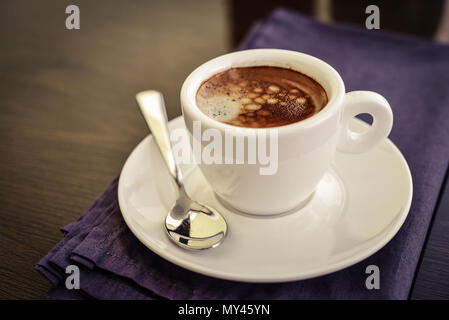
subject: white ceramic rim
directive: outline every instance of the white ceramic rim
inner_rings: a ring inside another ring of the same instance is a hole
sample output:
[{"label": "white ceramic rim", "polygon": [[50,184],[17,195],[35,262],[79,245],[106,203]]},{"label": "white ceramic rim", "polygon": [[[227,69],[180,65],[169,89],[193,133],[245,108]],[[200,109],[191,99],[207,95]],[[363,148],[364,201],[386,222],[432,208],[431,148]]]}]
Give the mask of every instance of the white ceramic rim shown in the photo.
[{"label": "white ceramic rim", "polygon": [[[306,129],[319,124],[333,115],[342,104],[345,92],[345,87],[343,81],[337,71],[331,66],[322,60],[307,54],[290,50],[276,49],[249,49],[226,54],[215,58],[206,62],[194,70],[185,80],[181,89],[180,97],[183,110],[183,114],[187,111],[191,113],[195,119],[199,120],[208,127],[213,127],[224,130],[229,129],[239,130],[245,133],[245,131],[264,130],[278,130],[278,135],[288,134],[299,129]],[[198,107],[196,103],[196,95],[199,88],[202,83],[214,75],[221,72],[234,67],[247,67],[250,66],[274,66],[293,69],[300,72],[310,77],[319,83],[325,90],[328,96],[328,103],[321,111],[309,118],[290,124],[282,126],[267,128],[256,128],[238,127],[220,122],[205,115]],[[291,64],[302,64],[302,67],[296,67]],[[322,74],[317,76],[314,72]],[[307,68],[313,70],[308,72]]]},{"label": "white ceramic rim", "polygon": [[[180,258],[173,254],[169,254],[157,246],[153,246],[134,228],[133,223],[124,212],[124,207],[123,188],[123,173],[127,168],[128,163],[132,155],[147,138],[152,138],[150,134],[140,142],[133,150],[128,157],[122,169],[118,185],[118,194],[119,206],[123,217],[127,225],[135,236],[149,249],[164,259],[188,270],[212,277],[228,280],[255,283],[273,283],[303,280],[320,276],[338,271],[353,265],[367,258],[375,253],[387,244],[397,233],[403,224],[409,212],[413,196],[413,186],[411,174],[409,167],[404,157],[400,151],[390,139],[386,138],[388,144],[390,144],[400,158],[403,169],[407,172],[407,176],[409,188],[408,192],[410,196],[407,200],[407,202],[398,214],[394,224],[386,234],[371,248],[357,255],[349,257],[333,264],[327,265],[313,271],[300,274],[296,273],[285,274],[270,278],[266,277],[242,277],[233,273],[219,272],[200,266],[196,263],[193,263]],[[172,124],[178,122],[182,121],[181,116],[170,121]],[[365,123],[361,120],[355,119],[352,121],[359,121]],[[161,223],[161,229],[163,226],[161,221]]]}]

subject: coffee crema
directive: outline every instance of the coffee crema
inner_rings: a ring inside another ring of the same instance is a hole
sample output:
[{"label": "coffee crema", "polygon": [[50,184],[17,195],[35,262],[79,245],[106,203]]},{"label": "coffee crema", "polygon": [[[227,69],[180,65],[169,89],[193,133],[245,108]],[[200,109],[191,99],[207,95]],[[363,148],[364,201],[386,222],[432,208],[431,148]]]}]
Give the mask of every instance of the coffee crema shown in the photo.
[{"label": "coffee crema", "polygon": [[232,68],[217,74],[202,83],[197,92],[196,101],[199,108],[206,115],[218,121],[236,126],[258,128],[282,126],[303,120],[312,116],[324,108],[328,101],[327,94],[321,85],[311,78],[297,71],[285,68],[266,66],[256,66],[254,67],[244,67]]}]

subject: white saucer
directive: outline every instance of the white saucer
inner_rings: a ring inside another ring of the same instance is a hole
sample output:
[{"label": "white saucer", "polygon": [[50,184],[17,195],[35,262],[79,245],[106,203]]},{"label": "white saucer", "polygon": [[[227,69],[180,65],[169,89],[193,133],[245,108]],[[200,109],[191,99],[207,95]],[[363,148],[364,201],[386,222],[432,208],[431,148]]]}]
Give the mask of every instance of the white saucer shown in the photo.
[{"label": "white saucer", "polygon": [[[412,183],[410,171],[404,157],[392,142],[387,139],[369,152],[357,155],[337,153],[333,166],[323,178],[311,199],[302,209],[278,216],[262,217],[240,214],[226,209],[217,199],[198,168],[194,164],[181,166],[187,190],[191,197],[217,209],[227,220],[229,231],[227,238],[219,247],[196,252],[183,249],[171,242],[165,233],[163,225],[167,212],[175,199],[175,191],[169,181],[169,177],[153,139],[149,135],[132,152],[126,162],[121,173],[118,189],[119,204],[125,221],[137,238],[152,251],[171,262],[192,271],[219,278],[249,282],[278,282],[305,279],[337,271],[363,260],[383,247],[399,230],[408,214],[412,197]],[[180,117],[170,121],[169,129],[184,128],[184,123]],[[368,125],[355,118],[351,126],[357,130],[363,130]]]}]

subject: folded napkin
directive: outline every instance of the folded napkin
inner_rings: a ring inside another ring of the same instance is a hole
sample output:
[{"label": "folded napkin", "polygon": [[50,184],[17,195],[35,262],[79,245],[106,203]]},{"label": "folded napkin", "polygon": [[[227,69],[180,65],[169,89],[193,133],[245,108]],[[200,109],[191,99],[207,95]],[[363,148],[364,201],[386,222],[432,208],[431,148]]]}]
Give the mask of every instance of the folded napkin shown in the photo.
[{"label": "folded napkin", "polygon": [[[254,27],[240,48],[281,48],[300,51],[319,57],[335,67],[344,80],[348,91],[361,89],[379,92],[390,102],[395,118],[394,127],[390,137],[403,153],[411,168],[414,184],[414,197],[408,218],[398,234],[381,250],[364,261],[338,272],[309,280],[274,284],[253,284],[215,279],[186,270],[162,259],[140,243],[129,230],[122,218],[117,199],[117,178],[110,186],[80,218],[62,229],[65,238],[37,264],[36,268],[55,285],[47,297],[54,299],[74,299],[85,298],[112,299],[368,299],[404,299],[408,297],[423,244],[448,164],[449,152],[449,47],[424,40],[343,26],[325,25],[295,13],[280,9]],[[65,266],[75,264],[80,267],[81,290],[64,290]],[[365,267],[371,264],[379,266],[381,273],[381,290],[367,290],[365,286]]]}]

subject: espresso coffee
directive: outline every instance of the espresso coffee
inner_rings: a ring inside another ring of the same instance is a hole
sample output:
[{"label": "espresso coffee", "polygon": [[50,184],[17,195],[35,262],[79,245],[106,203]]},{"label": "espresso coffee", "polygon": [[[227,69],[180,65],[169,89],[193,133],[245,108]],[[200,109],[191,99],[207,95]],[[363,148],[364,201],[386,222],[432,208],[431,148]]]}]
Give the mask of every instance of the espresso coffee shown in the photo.
[{"label": "espresso coffee", "polygon": [[246,67],[232,68],[217,74],[202,83],[196,95],[196,101],[200,110],[208,116],[221,122],[237,126],[259,128],[282,126],[303,120],[312,116],[324,108],[328,101],[327,94],[321,85],[313,79],[297,71],[285,68],[266,66],[257,66],[255,67]]}]

